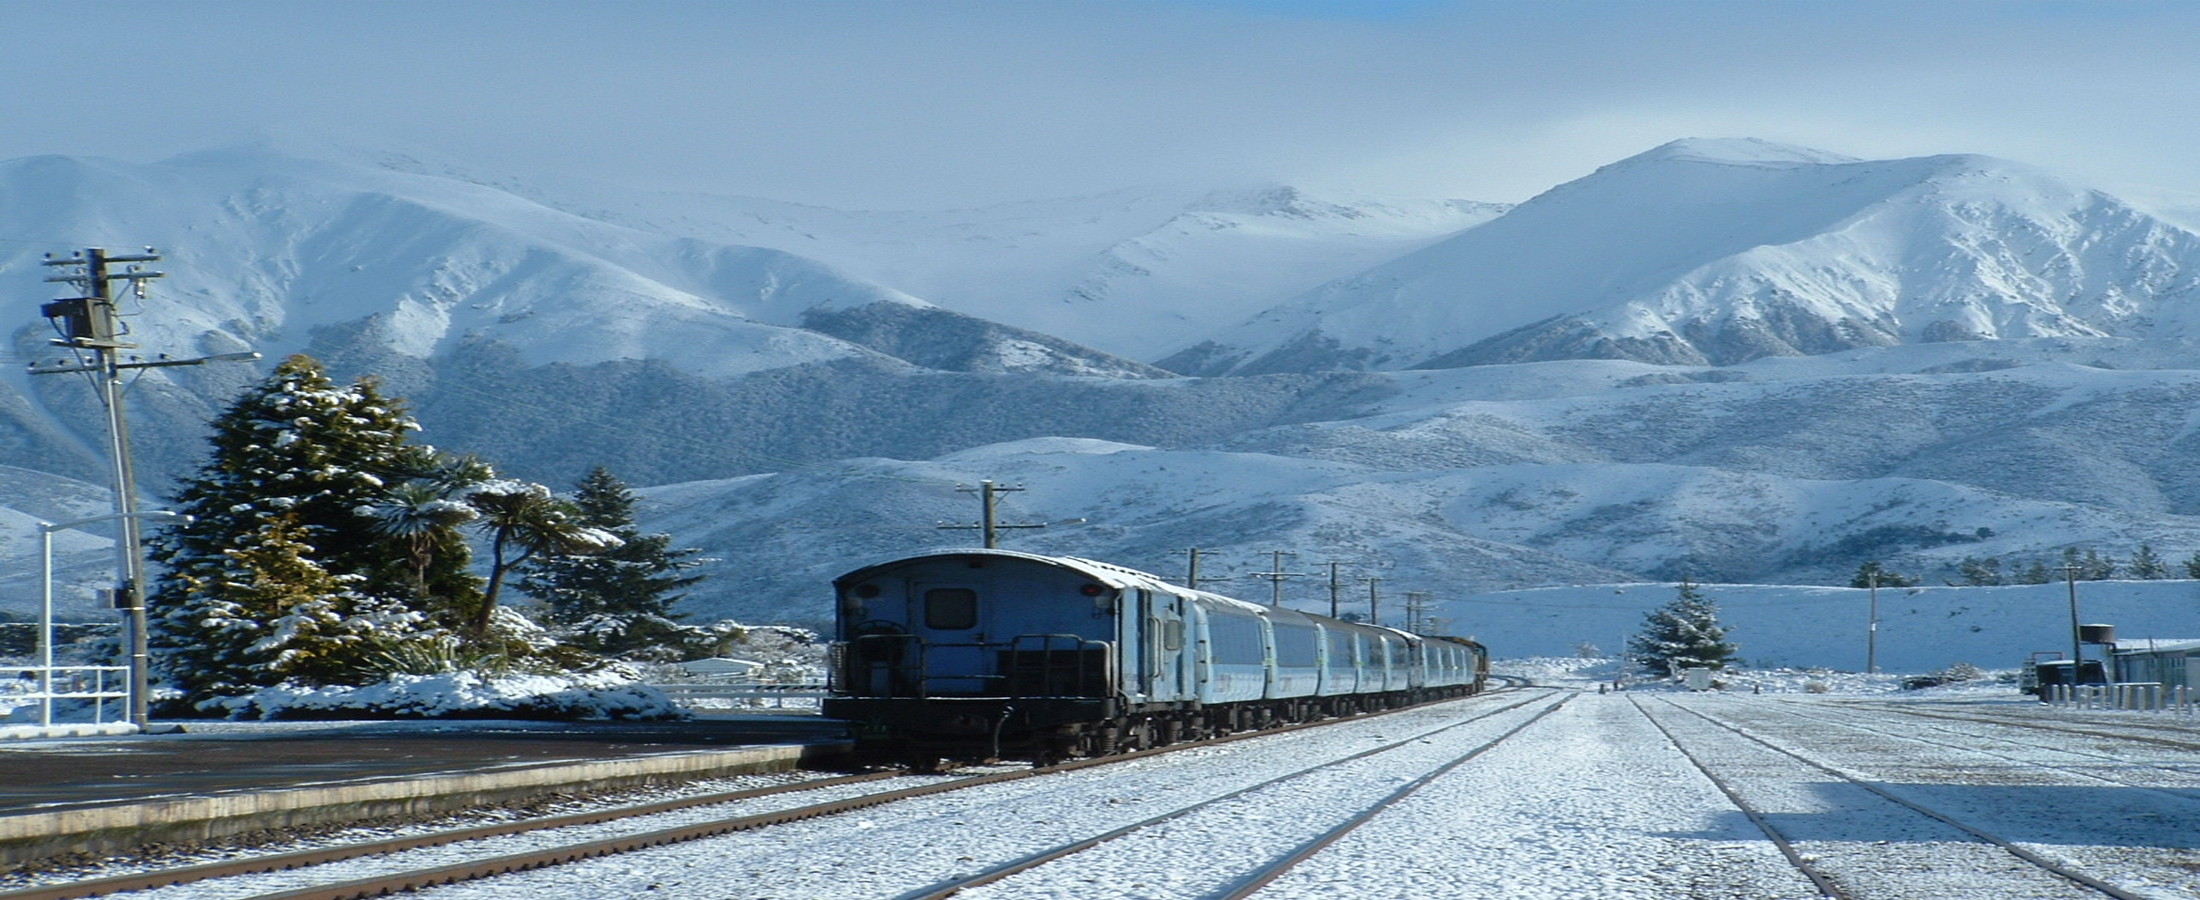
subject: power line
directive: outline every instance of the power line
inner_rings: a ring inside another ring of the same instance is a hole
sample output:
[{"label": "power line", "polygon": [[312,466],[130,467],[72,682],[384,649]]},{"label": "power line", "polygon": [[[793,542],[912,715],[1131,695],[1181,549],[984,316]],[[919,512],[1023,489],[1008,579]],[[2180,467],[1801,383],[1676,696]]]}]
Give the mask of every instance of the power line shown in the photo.
[{"label": "power line", "polygon": [[998,549],[998,531],[1006,529],[1036,529],[1048,527],[1045,523],[1004,524],[997,521],[996,495],[1005,493],[1020,492],[1026,489],[1021,484],[1011,487],[998,485],[990,480],[985,480],[977,487],[957,486],[957,491],[981,495],[981,521],[971,525],[953,525],[943,524],[936,526],[943,530],[979,530],[982,535],[982,546],[986,549]]},{"label": "power line", "polygon": [[1272,585],[1272,606],[1280,606],[1282,584],[1285,579],[1293,577],[1305,577],[1308,573],[1283,573],[1281,563],[1284,556],[1297,556],[1295,552],[1276,550],[1272,552],[1272,567],[1269,572],[1251,573],[1244,577],[1255,578],[1264,578],[1270,580]]}]

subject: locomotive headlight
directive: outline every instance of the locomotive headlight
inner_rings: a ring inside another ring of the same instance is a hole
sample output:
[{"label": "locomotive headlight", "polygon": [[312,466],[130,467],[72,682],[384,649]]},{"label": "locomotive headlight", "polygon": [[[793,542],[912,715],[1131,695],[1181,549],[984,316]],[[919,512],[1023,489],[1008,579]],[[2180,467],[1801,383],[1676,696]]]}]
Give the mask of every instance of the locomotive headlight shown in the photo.
[{"label": "locomotive headlight", "polygon": [[877,584],[865,583],[856,586],[846,591],[842,596],[842,611],[847,617],[859,619],[865,617],[867,608],[865,600],[879,596],[882,591]]}]

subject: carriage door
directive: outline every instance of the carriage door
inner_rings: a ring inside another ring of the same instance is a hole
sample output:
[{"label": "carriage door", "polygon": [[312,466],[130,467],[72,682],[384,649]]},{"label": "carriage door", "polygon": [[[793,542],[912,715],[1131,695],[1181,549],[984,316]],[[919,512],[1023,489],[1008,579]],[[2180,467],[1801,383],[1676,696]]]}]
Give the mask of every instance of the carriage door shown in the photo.
[{"label": "carriage door", "polygon": [[1145,649],[1146,657],[1142,680],[1148,700],[1171,701],[1182,697],[1188,674],[1185,670],[1190,658],[1186,650],[1185,626],[1181,609],[1182,599],[1172,594],[1141,592],[1144,634],[1141,643]]},{"label": "carriage door", "polygon": [[990,659],[983,649],[986,607],[982,585],[971,583],[920,582],[913,585],[911,620],[924,646],[923,670],[925,695],[971,695],[983,693],[988,683]]}]

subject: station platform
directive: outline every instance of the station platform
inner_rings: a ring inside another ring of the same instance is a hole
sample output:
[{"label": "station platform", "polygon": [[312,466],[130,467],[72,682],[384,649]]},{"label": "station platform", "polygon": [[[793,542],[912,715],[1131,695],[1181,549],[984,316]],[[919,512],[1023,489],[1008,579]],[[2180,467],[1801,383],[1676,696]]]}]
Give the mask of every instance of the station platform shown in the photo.
[{"label": "station platform", "polygon": [[231,836],[441,812],[603,790],[836,763],[850,751],[843,723],[810,715],[706,716],[674,723],[561,723],[506,721],[441,721],[297,723],[159,722],[142,734],[0,743],[0,869],[55,858],[126,854],[141,847],[220,840]]}]

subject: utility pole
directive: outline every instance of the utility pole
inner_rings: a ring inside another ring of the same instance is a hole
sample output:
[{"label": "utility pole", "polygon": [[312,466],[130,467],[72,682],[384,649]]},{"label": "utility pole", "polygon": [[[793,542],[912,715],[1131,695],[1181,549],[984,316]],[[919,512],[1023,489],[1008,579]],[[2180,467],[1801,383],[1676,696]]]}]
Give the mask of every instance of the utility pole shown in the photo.
[{"label": "utility pole", "polygon": [[1328,563],[1329,571],[1330,618],[1338,618],[1340,610],[1340,597],[1341,583],[1339,579],[1339,562],[1332,561]]},{"label": "utility pole", "polygon": [[122,272],[110,272],[110,265],[158,261],[160,257],[149,246],[144,254],[110,255],[96,247],[64,259],[46,258],[43,265],[77,269],[72,273],[46,277],[46,283],[66,283],[78,286],[81,296],[54,300],[41,306],[42,315],[51,321],[61,335],[50,343],[76,351],[74,360],[45,365],[34,362],[29,365],[30,374],[89,373],[106,415],[113,501],[118,532],[117,547],[118,582],[113,603],[126,613],[130,679],[129,720],[142,731],[148,724],[149,657],[140,526],[123,400],[122,370],[200,364],[208,361],[258,359],[260,354],[250,352],[184,360],[168,359],[122,361],[120,351],[140,346],[120,339],[128,333],[120,321],[111,287],[113,282],[127,282],[136,299],[145,299],[145,282],[165,275],[129,264]]},{"label": "utility pole", "polygon": [[1430,607],[1431,592],[1421,591],[1410,591],[1405,593],[1406,599],[1407,625],[1405,630],[1418,633],[1423,629],[1424,623],[1423,619]]},{"label": "utility pole", "polygon": [[1878,572],[1874,570],[1867,573],[1867,584],[1869,592],[1868,628],[1867,639],[1867,674],[1877,674],[1876,657],[1877,607],[1876,593],[1878,585]]},{"label": "utility pole", "polygon": [[977,488],[957,486],[959,492],[980,494],[982,514],[980,522],[975,525],[938,525],[942,530],[979,530],[982,534],[982,546],[986,549],[996,549],[998,545],[998,531],[1005,529],[1029,529],[1046,528],[1047,524],[1002,524],[997,522],[996,511],[996,495],[1001,493],[1018,492],[1026,489],[1021,485],[1010,487],[1001,486],[990,480],[983,480]]},{"label": "utility pole", "polygon": [[1264,573],[1253,573],[1247,577],[1265,578],[1271,581],[1273,590],[1271,605],[1280,607],[1281,585],[1287,577],[1304,577],[1305,573],[1289,573],[1281,571],[1281,562],[1284,556],[1296,556],[1295,553],[1277,550],[1273,552],[1272,570]]},{"label": "utility pole", "polygon": [[1201,548],[1193,547],[1188,550],[1188,565],[1186,587],[1197,591],[1200,577],[1200,562],[1203,552]]},{"label": "utility pole", "polygon": [[1381,579],[1372,576],[1368,580],[1369,595],[1369,625],[1380,625],[1379,612],[1379,599],[1377,585]]},{"label": "utility pole", "polygon": [[[2070,685],[2072,699],[2078,698],[2078,688],[2082,680],[2082,649],[2080,621],[2075,575],[2079,568],[2075,565],[2067,565],[2061,568],[2065,571],[2068,590],[2071,627],[2072,662]],[[2108,666],[2104,662],[2104,676]]]}]

